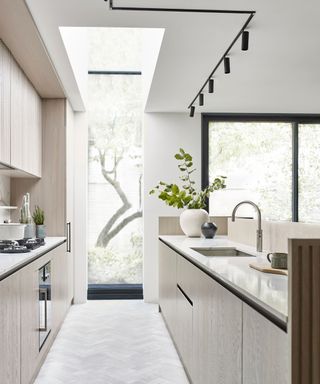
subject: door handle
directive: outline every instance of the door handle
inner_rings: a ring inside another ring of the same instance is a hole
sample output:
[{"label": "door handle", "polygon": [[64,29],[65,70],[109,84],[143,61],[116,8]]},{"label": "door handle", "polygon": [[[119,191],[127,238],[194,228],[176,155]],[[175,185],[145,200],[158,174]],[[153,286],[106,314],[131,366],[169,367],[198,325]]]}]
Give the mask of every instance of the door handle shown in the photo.
[{"label": "door handle", "polygon": [[68,222],[67,225],[67,252],[71,253],[71,222]]}]

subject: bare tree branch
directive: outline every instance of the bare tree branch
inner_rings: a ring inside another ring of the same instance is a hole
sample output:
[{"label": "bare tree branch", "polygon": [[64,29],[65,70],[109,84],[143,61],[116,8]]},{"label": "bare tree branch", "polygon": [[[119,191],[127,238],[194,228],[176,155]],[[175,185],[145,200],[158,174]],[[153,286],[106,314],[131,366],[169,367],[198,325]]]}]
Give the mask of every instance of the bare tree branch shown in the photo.
[{"label": "bare tree branch", "polygon": [[97,246],[105,247],[109,244],[110,240],[116,236],[123,228],[131,222],[138,218],[142,217],[142,211],[137,211],[123,219],[115,228],[110,231],[104,232],[103,234],[103,230],[99,236],[97,243]]}]

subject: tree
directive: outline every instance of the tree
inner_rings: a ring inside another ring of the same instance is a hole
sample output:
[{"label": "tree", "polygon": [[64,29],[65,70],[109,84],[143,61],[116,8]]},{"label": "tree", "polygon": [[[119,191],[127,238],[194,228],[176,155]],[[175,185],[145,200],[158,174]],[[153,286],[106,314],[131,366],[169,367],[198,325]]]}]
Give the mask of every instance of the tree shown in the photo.
[{"label": "tree", "polygon": [[[136,79],[124,77],[113,78],[113,76],[102,78],[97,78],[93,86],[94,95],[89,113],[90,128],[89,132],[90,138],[90,157],[92,161],[97,161],[100,166],[101,173],[104,179],[112,188],[120,199],[121,204],[108,219],[97,239],[96,246],[101,247],[107,247],[110,241],[127,225],[136,219],[142,217],[141,200],[142,167],[141,160],[141,124],[142,116],[140,82]],[[119,167],[125,158],[133,162],[139,171],[138,183],[139,193],[139,200],[138,209],[130,212],[133,206],[119,180]]]}]

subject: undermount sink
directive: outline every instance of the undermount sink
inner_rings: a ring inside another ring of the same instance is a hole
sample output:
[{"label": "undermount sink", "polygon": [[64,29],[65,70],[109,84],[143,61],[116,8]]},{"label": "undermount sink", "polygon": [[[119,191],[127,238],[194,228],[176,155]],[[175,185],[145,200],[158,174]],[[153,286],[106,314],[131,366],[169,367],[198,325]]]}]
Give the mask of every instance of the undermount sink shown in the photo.
[{"label": "undermount sink", "polygon": [[205,256],[210,257],[232,257],[236,256],[249,257],[255,257],[255,256],[238,250],[235,248],[219,248],[199,247],[195,247],[191,249]]}]

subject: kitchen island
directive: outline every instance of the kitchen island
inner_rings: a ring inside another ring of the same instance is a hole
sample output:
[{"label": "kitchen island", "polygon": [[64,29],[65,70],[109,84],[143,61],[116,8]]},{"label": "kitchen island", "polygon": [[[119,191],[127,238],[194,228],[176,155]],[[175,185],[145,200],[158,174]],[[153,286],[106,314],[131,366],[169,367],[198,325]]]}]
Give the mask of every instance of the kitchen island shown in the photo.
[{"label": "kitchen island", "polygon": [[[288,277],[279,275],[263,273],[249,267],[249,263],[260,263],[263,265],[268,264],[267,257],[267,252],[257,252],[255,248],[231,241],[225,236],[218,236],[214,239],[196,238],[188,238],[184,236],[160,236],[159,239],[168,246],[197,266],[244,301],[253,306],[263,314],[286,330],[288,315]],[[215,256],[209,257],[203,255],[196,250],[197,248],[202,249],[209,248],[214,250],[225,249],[235,249],[244,254],[249,254],[253,257],[239,256]]]}]

